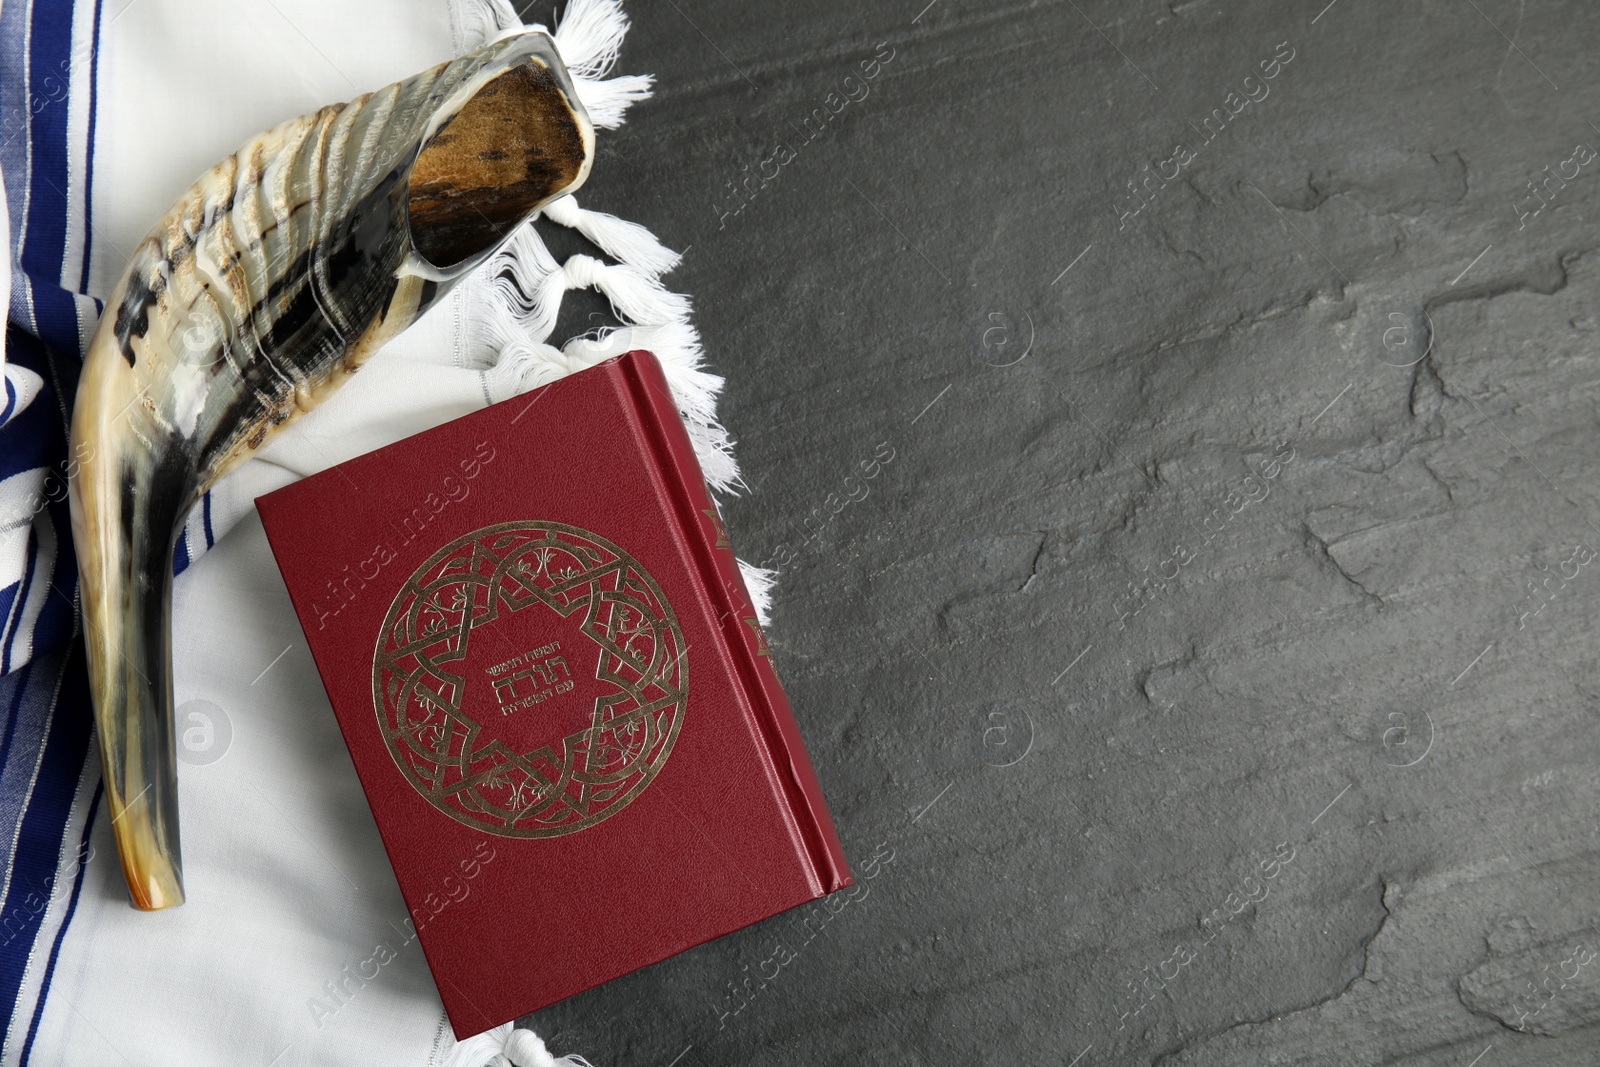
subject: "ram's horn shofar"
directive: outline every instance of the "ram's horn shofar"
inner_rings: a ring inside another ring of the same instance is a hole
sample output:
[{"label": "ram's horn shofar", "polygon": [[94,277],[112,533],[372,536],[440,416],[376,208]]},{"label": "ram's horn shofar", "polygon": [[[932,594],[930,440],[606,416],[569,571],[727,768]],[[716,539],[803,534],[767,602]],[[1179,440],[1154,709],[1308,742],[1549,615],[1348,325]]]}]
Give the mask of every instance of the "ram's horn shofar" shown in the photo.
[{"label": "ram's horn shofar", "polygon": [[551,39],[528,30],[345,105],[332,105],[257,136],[195,183],[136,251],[127,273],[111,295],[84,364],[72,420],[73,454],[83,458],[70,486],[91,686],[111,817],[132,902],[143,910],[183,903],[169,627],[174,547],[187,514],[205,490],[301,413],[316,406],[548,201],[581,185],[592,161],[593,130]]}]

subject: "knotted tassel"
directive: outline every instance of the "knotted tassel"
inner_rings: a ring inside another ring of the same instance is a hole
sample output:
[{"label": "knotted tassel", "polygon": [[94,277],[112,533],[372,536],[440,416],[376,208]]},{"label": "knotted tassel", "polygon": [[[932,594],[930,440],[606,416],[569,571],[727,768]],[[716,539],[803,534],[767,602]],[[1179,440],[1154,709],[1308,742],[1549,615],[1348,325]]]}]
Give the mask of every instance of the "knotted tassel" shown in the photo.
[{"label": "knotted tassel", "polygon": [[653,276],[668,272],[680,263],[681,255],[663,246],[647,228],[606,213],[581,208],[575,196],[568,194],[543,207],[542,214],[552,221],[576,230],[612,258]]},{"label": "knotted tassel", "polygon": [[[541,211],[547,221],[576,230],[615,263],[580,254],[558,263],[531,226],[518,231],[482,269],[485,283],[464,297],[457,310],[471,326],[466,336],[469,364],[481,369],[486,402],[504,400],[633,349],[648,349],[659,358],[708,483],[720,493],[738,493],[746,488],[733,456],[733,441],[716,416],[716,403],[725,379],[704,369],[700,339],[691,322],[689,298],[668,290],[659,278],[682,262],[680,254],[664,246],[647,228],[606,213],[582,208],[574,196],[563,196]],[[649,96],[653,78],[611,76],[629,23],[618,0],[569,0],[552,34],[592,123],[601,129],[619,125],[628,106]],[[458,0],[456,30],[459,47],[517,31],[522,25],[510,0]],[[557,345],[551,339],[566,292],[591,288],[606,296],[620,325],[598,327]],[[775,571],[739,561],[760,623],[767,624]]]},{"label": "knotted tassel", "polygon": [[556,1058],[548,1050],[542,1039],[532,1030],[515,1028],[509,1022],[456,1044],[445,1060],[443,1067],[594,1067],[578,1054]]}]

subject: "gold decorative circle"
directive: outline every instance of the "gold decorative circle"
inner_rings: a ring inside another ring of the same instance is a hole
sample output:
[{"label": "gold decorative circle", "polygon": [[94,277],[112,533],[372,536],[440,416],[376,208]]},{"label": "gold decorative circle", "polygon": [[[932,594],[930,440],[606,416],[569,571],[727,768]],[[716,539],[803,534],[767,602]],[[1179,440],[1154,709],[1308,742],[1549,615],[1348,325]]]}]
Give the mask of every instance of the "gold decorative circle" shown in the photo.
[{"label": "gold decorative circle", "polygon": [[687,650],[678,620],[659,585],[629,553],[594,533],[563,523],[531,520],[492,525],[459,538],[432,555],[398,591],[378,637],[373,664],[373,703],[387,746],[403,776],[437,809],[464,824],[497,836],[525,838],[554,837],[582,830],[618,812],[639,796],[665,765],[681,727],[687,693]]}]

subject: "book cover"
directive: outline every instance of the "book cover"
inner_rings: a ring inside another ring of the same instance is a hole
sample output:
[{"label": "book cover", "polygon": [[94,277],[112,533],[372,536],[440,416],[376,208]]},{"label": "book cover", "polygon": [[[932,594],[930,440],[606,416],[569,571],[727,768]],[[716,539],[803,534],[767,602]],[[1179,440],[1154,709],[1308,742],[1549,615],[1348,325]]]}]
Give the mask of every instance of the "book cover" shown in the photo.
[{"label": "book cover", "polygon": [[360,778],[453,1028],[462,1039],[699,944],[852,884],[849,868],[719,516],[658,361],[637,350],[304,479],[256,501],[269,539]]}]

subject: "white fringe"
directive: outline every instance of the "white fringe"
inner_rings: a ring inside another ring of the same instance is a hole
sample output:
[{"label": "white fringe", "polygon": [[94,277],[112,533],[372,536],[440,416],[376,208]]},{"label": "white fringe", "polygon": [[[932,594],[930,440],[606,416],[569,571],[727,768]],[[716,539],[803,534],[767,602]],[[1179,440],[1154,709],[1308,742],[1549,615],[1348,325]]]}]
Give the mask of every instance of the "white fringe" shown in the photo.
[{"label": "white fringe", "polygon": [[[536,22],[527,26],[550,32],[574,82],[574,86],[594,126],[607,130],[622,124],[627,107],[651,96],[652,75],[610,76],[630,24],[618,0],[571,0],[554,31]],[[477,48],[499,37],[526,29],[508,0],[457,0],[453,22],[458,54]]]},{"label": "white fringe", "polygon": [[621,125],[626,108],[650,95],[654,77],[647,75],[609,77],[630,24],[619,3],[608,0],[571,0],[552,34],[591,120],[596,127],[609,129]]},{"label": "white fringe", "polygon": [[499,36],[505,30],[520,27],[521,23],[509,0],[452,0],[450,7],[454,45],[457,55],[473,51]]},{"label": "white fringe", "polygon": [[576,1055],[555,1058],[547,1049],[541,1038],[531,1030],[514,1028],[508,1023],[456,1044],[447,1056],[442,1067],[593,1067],[585,1059]]},{"label": "white fringe", "polygon": [[[704,368],[699,335],[690,321],[690,300],[664,287],[660,278],[682,260],[641,225],[583,207],[570,194],[545,207],[543,215],[552,222],[577,230],[615,263],[577,254],[558,264],[530,225],[516,233],[503,249],[459,288],[469,330],[466,356],[482,369],[486,398],[494,403],[635,348],[648,348],[660,359],[709,484],[717,492],[734,495],[746,488],[733,455],[733,441],[716,416],[716,406],[725,379]],[[630,24],[618,0],[570,0],[551,33],[594,125],[604,128],[620,125],[629,106],[651,96],[651,76],[611,76]],[[509,0],[453,0],[453,25],[458,49],[466,52],[493,38],[524,29]],[[558,345],[550,341],[566,291],[593,287],[607,298],[621,326],[596,328]],[[740,562],[759,623],[767,626],[775,571]]]},{"label": "white fringe", "polygon": [[558,198],[543,209],[544,216],[552,221],[577,230],[609,256],[653,274],[665,273],[676,267],[681,259],[679,254],[664,247],[647,228],[604,213],[579,209],[575,196],[569,195]]},{"label": "white fringe", "polygon": [[758,616],[758,620],[764,626],[768,624],[764,615],[779,573],[776,569],[757,566],[740,559],[736,559],[739,568]]}]

